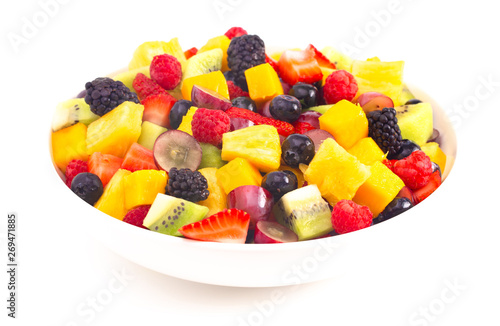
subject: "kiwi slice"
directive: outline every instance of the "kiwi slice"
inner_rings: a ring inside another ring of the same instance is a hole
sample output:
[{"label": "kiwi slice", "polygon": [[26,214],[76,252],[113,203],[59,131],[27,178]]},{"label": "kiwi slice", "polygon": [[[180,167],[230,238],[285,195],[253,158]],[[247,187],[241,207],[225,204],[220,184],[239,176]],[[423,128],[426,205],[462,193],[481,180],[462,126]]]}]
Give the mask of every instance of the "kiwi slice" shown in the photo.
[{"label": "kiwi slice", "polygon": [[153,154],[156,165],[161,169],[168,172],[171,168],[175,167],[179,169],[186,168],[196,171],[201,163],[202,155],[202,149],[198,141],[192,136],[185,132],[178,130],[170,130],[161,134],[156,140],[153,147]]},{"label": "kiwi slice", "polygon": [[297,234],[299,241],[317,238],[326,234],[333,230],[331,220],[331,212],[329,206],[325,200],[321,197],[321,193],[316,185],[309,185],[289,192],[283,196],[273,208],[273,213],[277,221],[281,224],[289,228]]},{"label": "kiwi slice", "polygon": [[185,71],[183,73],[183,80],[192,77],[200,75],[209,73],[215,71],[221,70],[223,54],[222,50],[220,48],[216,48],[205,52],[199,53],[187,60]]},{"label": "kiwi slice", "polygon": [[221,155],[221,149],[220,149],[215,146],[211,144],[205,143],[200,143],[200,145],[202,149],[202,153],[203,153],[199,169],[211,167],[217,168],[217,169],[223,166],[227,163],[226,161],[222,160]]},{"label": "kiwi slice", "polygon": [[95,114],[90,110],[90,106],[87,104],[83,98],[76,98],[74,99],[68,100],[61,103],[57,106],[52,122],[52,129],[54,132],[80,122],[86,125],[88,125],[99,118],[99,116]]},{"label": "kiwi slice", "polygon": [[425,103],[421,103],[410,105],[404,105],[395,108],[399,127],[401,131],[402,138],[411,140],[420,146],[426,143],[433,133],[433,110],[431,104],[423,102]]}]

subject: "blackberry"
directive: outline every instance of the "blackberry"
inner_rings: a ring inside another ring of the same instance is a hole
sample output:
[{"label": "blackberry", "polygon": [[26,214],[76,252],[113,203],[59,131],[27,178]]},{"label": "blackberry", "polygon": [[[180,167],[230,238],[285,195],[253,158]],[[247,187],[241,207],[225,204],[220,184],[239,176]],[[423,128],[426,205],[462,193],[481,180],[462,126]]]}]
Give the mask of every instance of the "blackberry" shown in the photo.
[{"label": "blackberry", "polygon": [[227,53],[228,66],[232,73],[232,76],[235,84],[245,91],[248,91],[248,88],[244,72],[248,69],[266,62],[265,53],[265,45],[263,40],[257,35],[244,35],[232,39],[228,48]]},{"label": "blackberry", "polygon": [[166,189],[166,193],[172,196],[190,201],[195,203],[207,199],[209,195],[207,180],[200,172],[191,170],[186,168],[178,169],[174,167],[169,170],[168,177],[169,177]]},{"label": "blackberry", "polygon": [[382,110],[378,110],[370,112],[367,115],[369,126],[369,137],[372,137],[377,144],[382,150],[382,151],[391,155],[395,155],[400,149],[402,142],[401,132],[397,123],[396,112],[394,108],[385,108]]},{"label": "blackberry", "polygon": [[126,101],[130,101],[135,103],[139,103],[139,101],[136,94],[132,92],[120,81],[114,81],[113,79],[105,77],[100,77],[91,82],[87,82],[85,86],[86,90],[85,101],[90,107],[92,112],[97,115],[102,116],[112,110],[119,105]]}]

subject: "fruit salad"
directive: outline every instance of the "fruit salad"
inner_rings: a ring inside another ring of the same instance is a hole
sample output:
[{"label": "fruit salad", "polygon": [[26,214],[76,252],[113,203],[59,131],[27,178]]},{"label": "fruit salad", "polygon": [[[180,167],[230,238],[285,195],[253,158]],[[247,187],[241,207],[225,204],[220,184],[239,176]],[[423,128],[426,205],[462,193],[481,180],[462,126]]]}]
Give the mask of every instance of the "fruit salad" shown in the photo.
[{"label": "fruit salad", "polygon": [[274,53],[267,51],[263,39],[234,26],[224,34],[208,40],[206,44],[183,51],[178,40],[145,42],[136,49],[126,71],[109,77],[98,77],[84,84],[85,88],[77,97],[59,104],[53,120],[51,137],[53,162],[68,187],[84,201],[112,217],[136,227],[170,236],[227,243],[281,243],[310,240],[352,232],[386,221],[410,209],[421,202],[440,186],[447,158],[441,148],[439,131],[433,127],[433,106],[413,97],[403,81],[404,61],[385,62],[376,57],[365,60],[354,60],[331,47],[319,50],[311,44],[303,49],[292,49]]}]

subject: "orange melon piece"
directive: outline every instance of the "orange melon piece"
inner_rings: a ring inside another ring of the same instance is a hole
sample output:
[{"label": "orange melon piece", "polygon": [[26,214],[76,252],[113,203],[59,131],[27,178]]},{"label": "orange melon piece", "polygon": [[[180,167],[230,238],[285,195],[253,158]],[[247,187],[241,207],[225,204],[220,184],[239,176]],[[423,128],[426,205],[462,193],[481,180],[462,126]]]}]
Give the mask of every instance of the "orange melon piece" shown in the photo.
[{"label": "orange melon piece", "polygon": [[87,126],[81,122],[74,125],[57,131],[52,133],[51,141],[52,149],[52,155],[55,165],[65,174],[66,167],[70,161],[75,159],[87,161],[89,155],[88,155],[86,150]]},{"label": "orange melon piece", "polygon": [[123,169],[119,169],[113,176],[109,182],[105,187],[102,195],[98,201],[93,206],[102,212],[122,221],[125,216],[127,212],[125,205],[125,177],[131,174],[131,172]]},{"label": "orange melon piece", "polygon": [[225,77],[221,71],[214,71],[209,73],[187,78],[183,81],[181,89],[182,94],[183,98],[187,100],[191,100],[191,94],[193,86],[197,85],[205,87],[218,93],[228,99],[230,99],[228,88]]},{"label": "orange melon piece", "polygon": [[262,177],[258,169],[255,167],[246,159],[238,157],[232,160],[227,164],[217,170],[216,175],[219,184],[222,188],[226,195],[231,191],[236,188],[240,186],[247,185],[253,185],[260,186],[263,177]]},{"label": "orange melon piece", "polygon": [[357,157],[360,162],[366,165],[373,165],[376,161],[381,162],[386,156],[384,153],[376,143],[371,137],[367,137],[361,139],[352,147],[347,151],[351,154]]},{"label": "orange melon piece", "polygon": [[360,205],[367,206],[373,214],[374,218],[378,216],[385,208],[397,195],[404,186],[404,182],[386,166],[383,163],[376,161],[370,169],[371,174],[369,178],[360,186],[353,199],[353,201]]},{"label": "orange melon piece", "polygon": [[125,209],[129,210],[135,207],[145,205],[151,205],[154,201],[158,193],[165,193],[165,188],[167,184],[168,177],[166,171],[150,170],[138,170],[124,177],[125,201]]},{"label": "orange melon piece", "polygon": [[219,212],[227,208],[227,197],[225,192],[223,188],[219,185],[217,177],[217,168],[209,167],[198,170],[207,180],[209,195],[207,199],[199,202],[197,204],[207,207],[209,210],[206,216],[210,216]]},{"label": "orange melon piece", "polygon": [[261,105],[265,102],[271,100],[276,96],[284,94],[282,85],[276,72],[269,63],[265,63],[248,69],[245,72],[250,98],[254,100],[257,105]]},{"label": "orange melon piece", "polygon": [[205,45],[199,49],[197,53],[201,53],[214,49],[218,48],[221,49],[223,54],[222,61],[221,71],[224,72],[229,71],[229,69],[227,59],[227,50],[230,44],[231,40],[225,35],[222,35],[209,39]]}]

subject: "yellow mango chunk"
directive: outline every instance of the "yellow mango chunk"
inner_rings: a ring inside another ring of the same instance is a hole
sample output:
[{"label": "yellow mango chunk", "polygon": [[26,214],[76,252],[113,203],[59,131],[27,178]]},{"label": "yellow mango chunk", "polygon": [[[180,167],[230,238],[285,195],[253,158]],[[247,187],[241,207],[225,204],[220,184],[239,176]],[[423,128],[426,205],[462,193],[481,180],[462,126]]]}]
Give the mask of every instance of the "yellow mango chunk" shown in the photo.
[{"label": "yellow mango chunk", "polygon": [[193,117],[197,109],[197,107],[192,106],[188,111],[184,117],[182,119],[181,123],[177,129],[178,130],[183,131],[193,136],[191,123],[193,119]]},{"label": "yellow mango chunk", "polygon": [[372,165],[376,162],[381,162],[386,156],[384,153],[376,143],[371,137],[367,137],[361,139],[352,147],[347,151],[352,155],[356,156],[360,162],[366,165]]},{"label": "yellow mango chunk", "polygon": [[216,175],[219,184],[223,189],[226,195],[231,191],[236,188],[240,186],[249,185],[261,186],[262,177],[258,169],[253,166],[249,161],[243,158],[237,158],[234,159],[227,164],[217,170]]},{"label": "yellow mango chunk", "polygon": [[88,155],[86,150],[87,126],[82,123],[78,123],[74,125],[57,131],[52,133],[51,141],[52,149],[52,155],[55,165],[65,174],[66,167],[70,161],[75,159],[87,161],[89,155]]},{"label": "yellow mango chunk", "polygon": [[434,142],[430,142],[421,146],[421,150],[431,159],[431,161],[437,163],[440,168],[443,175],[446,167],[447,158],[446,155],[441,149],[438,143]]},{"label": "yellow mango chunk", "polygon": [[282,85],[276,72],[268,62],[260,65],[250,68],[245,71],[245,74],[248,86],[250,98],[254,100],[257,105],[261,105],[265,102],[271,100],[276,96],[284,94],[283,91]]},{"label": "yellow mango chunk", "polygon": [[219,212],[227,208],[227,197],[225,192],[223,188],[219,185],[217,177],[217,168],[209,167],[198,170],[207,180],[209,195],[207,199],[203,201],[198,202],[197,204],[207,207],[209,210],[206,216],[210,216]]},{"label": "yellow mango chunk", "polygon": [[165,193],[165,188],[167,184],[168,177],[166,171],[152,170],[138,170],[124,177],[125,199],[125,209],[129,210],[135,207],[145,205],[151,205],[154,201],[158,193]]},{"label": "yellow mango chunk", "polygon": [[218,93],[228,99],[230,99],[229,94],[228,88],[225,77],[221,71],[214,71],[209,73],[187,78],[183,81],[181,89],[182,94],[183,98],[187,100],[191,100],[191,94],[193,86],[196,85],[202,86],[212,90]]},{"label": "yellow mango chunk", "polygon": [[125,216],[127,212],[125,205],[125,185],[124,181],[125,177],[131,174],[131,172],[123,169],[119,169],[113,176],[105,187],[102,195],[99,200],[95,203],[94,207],[103,212],[117,219],[122,220]]}]

